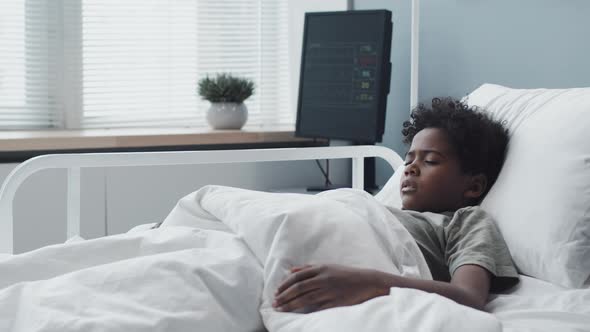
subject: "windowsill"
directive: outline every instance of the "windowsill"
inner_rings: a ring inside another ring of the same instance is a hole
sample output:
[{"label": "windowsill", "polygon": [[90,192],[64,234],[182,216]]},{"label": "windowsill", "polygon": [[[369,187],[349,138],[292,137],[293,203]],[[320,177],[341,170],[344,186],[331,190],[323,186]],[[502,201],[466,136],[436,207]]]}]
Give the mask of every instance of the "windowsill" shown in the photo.
[{"label": "windowsill", "polygon": [[178,127],[176,128],[128,128],[106,129],[60,130],[0,131],[0,162],[9,162],[22,161],[37,155],[49,153],[115,151],[139,151],[186,150],[244,148],[311,146],[326,145],[323,140],[318,141],[313,139],[295,137],[293,127],[259,128],[245,128],[241,130],[214,130],[206,128],[188,127]]}]

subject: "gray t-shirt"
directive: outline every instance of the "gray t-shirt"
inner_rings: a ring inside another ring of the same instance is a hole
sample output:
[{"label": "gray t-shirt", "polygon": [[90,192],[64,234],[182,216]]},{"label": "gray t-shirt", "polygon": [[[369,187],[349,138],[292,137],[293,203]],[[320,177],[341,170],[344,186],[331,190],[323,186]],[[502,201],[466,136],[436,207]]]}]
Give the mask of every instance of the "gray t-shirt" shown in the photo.
[{"label": "gray t-shirt", "polygon": [[434,280],[449,281],[457,268],[463,265],[472,264],[480,266],[488,270],[493,276],[490,290],[497,293],[518,283],[518,274],[506,244],[490,215],[479,207],[466,207],[458,210],[454,213],[450,212],[441,214],[426,212],[420,212],[388,208],[400,221],[413,237],[421,250],[430,269]]}]

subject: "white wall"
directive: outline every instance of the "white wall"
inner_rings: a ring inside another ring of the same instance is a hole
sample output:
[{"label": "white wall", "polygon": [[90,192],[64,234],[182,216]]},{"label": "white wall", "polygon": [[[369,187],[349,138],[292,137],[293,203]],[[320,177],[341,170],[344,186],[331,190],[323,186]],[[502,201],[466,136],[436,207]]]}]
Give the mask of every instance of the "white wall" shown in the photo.
[{"label": "white wall", "polygon": [[[179,198],[207,184],[228,185],[257,190],[272,190],[286,188],[298,188],[323,184],[323,177],[314,162],[302,161],[253,164],[160,167],[95,169],[82,170],[81,211],[81,235],[86,238],[93,238],[109,234],[122,233],[139,224],[162,221]],[[66,170],[46,170],[38,173],[25,181],[16,195],[14,205],[15,252],[19,253],[66,240],[66,213],[65,206],[66,184]],[[350,184],[350,162],[338,161],[331,164],[331,178],[334,183]],[[4,181],[5,177],[18,164],[0,164],[0,181]]]}]

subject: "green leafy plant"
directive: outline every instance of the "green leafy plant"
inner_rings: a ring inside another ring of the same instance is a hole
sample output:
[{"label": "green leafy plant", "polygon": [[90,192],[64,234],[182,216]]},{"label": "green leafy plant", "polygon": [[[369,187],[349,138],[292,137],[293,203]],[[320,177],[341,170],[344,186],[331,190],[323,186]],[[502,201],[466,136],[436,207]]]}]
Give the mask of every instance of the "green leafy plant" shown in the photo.
[{"label": "green leafy plant", "polygon": [[209,78],[208,76],[200,80],[198,84],[198,93],[202,98],[211,102],[230,102],[241,103],[252,95],[255,89],[253,81],[249,79],[241,77],[237,77],[230,74],[217,74],[215,78]]}]

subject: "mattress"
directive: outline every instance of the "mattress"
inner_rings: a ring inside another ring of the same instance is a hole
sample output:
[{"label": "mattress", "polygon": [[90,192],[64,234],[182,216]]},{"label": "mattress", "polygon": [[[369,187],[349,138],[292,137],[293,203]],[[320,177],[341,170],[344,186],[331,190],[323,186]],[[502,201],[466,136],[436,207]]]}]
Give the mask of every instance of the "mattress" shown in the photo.
[{"label": "mattress", "polygon": [[582,331],[590,331],[590,289],[566,289],[541,280],[521,275],[521,282],[507,293],[491,295],[491,300],[485,308],[496,316],[502,321],[504,332],[517,332]]}]

